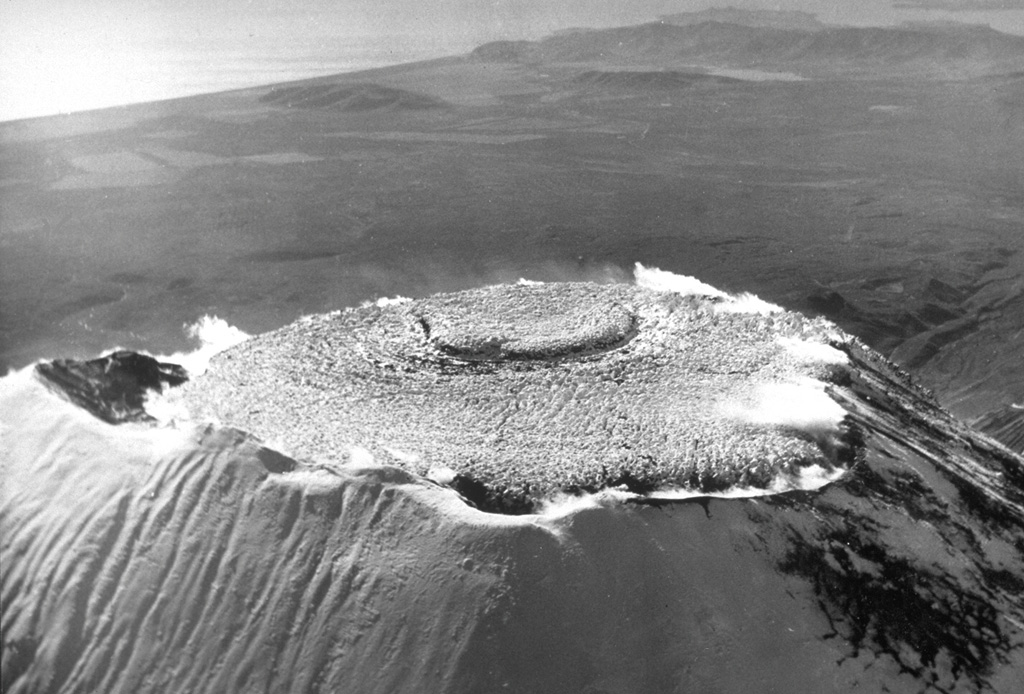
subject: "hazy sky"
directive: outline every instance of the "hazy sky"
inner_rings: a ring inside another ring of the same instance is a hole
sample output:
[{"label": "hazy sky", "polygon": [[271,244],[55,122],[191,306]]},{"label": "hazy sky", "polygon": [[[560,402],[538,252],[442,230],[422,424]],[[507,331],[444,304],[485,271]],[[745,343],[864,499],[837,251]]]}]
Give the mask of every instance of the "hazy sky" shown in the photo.
[{"label": "hazy sky", "polygon": [[[325,58],[323,69],[337,71],[350,56],[337,51],[341,37],[364,37],[359,47],[367,45],[365,37],[381,37],[381,45],[395,46],[394,54],[374,53],[377,62],[397,62],[418,57],[465,51],[484,41],[500,38],[537,38],[558,29],[575,26],[596,27],[650,21],[662,14],[721,6],[806,10],[831,23],[888,24],[915,18],[949,19],[988,23],[1000,29],[1024,34],[1024,0],[689,0],[318,0],[0,0],[0,120],[180,95],[201,89],[219,89],[256,84],[281,77],[280,64],[287,57],[313,67],[318,54]],[[893,5],[927,7],[996,7],[1002,11],[949,12],[894,9]],[[225,59],[237,62],[235,72],[222,70]],[[265,73],[261,73],[260,56],[265,57]]]}]

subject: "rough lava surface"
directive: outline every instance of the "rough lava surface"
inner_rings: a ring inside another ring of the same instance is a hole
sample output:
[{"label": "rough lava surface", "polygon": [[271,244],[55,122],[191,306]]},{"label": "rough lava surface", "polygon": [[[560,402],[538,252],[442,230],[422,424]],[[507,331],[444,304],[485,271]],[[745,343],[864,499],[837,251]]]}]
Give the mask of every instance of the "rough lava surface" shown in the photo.
[{"label": "rough lava surface", "polygon": [[[479,691],[547,692],[762,691],[1018,692],[1024,669],[1024,460],[950,416],[905,373],[833,326],[695,285],[648,273],[634,285],[521,285],[367,307],[306,320],[223,353],[184,387],[165,382],[149,402],[180,406],[177,420],[125,416],[113,424],[42,365],[0,380],[0,526],[4,692]],[[497,401],[523,392],[545,415],[507,425],[520,444],[533,435],[547,458],[525,447],[522,460],[479,435],[493,425]],[[517,490],[502,474],[537,482],[521,495],[532,514],[494,514],[473,507],[454,482],[460,471],[493,493],[492,501]],[[618,463],[611,477],[590,478],[589,458],[543,432],[589,424],[577,418],[590,406],[600,426],[578,446]],[[132,373],[169,373],[166,362],[114,358],[120,398]],[[839,473],[814,490],[776,483],[814,467]],[[686,447],[694,438],[739,452],[707,460]],[[438,485],[420,470],[446,461],[455,475]],[[602,424],[617,412],[638,426],[627,432]],[[654,460],[621,455],[620,441],[641,446]],[[575,379],[593,385],[594,397],[576,400]],[[689,500],[668,502],[661,486],[690,494]],[[220,411],[220,423],[196,418],[205,407]],[[769,450],[777,443],[780,456],[758,477]],[[540,491],[578,494],[542,504]],[[444,430],[423,442],[411,436],[443,424]],[[474,416],[471,382],[482,383]],[[628,470],[640,486],[613,477]],[[423,403],[446,392],[445,406]],[[494,452],[484,463],[473,450]]]},{"label": "rough lava surface", "polygon": [[[783,475],[797,476],[810,465],[830,473],[856,456],[840,425],[845,413],[823,393],[825,381],[838,375],[843,356],[825,343],[836,330],[832,324],[775,309],[752,313],[732,299],[623,284],[521,283],[435,296],[417,301],[391,301],[309,318],[250,340],[214,358],[208,371],[184,388],[184,401],[196,417],[259,433],[299,457],[343,459],[357,449],[422,476],[454,475],[457,487],[485,509],[526,512],[550,495],[619,487],[642,493],[673,487],[696,492],[718,491],[738,486],[767,489]],[[812,423],[771,420],[777,414],[802,405],[809,399]],[[816,345],[825,357],[810,355]]]}]

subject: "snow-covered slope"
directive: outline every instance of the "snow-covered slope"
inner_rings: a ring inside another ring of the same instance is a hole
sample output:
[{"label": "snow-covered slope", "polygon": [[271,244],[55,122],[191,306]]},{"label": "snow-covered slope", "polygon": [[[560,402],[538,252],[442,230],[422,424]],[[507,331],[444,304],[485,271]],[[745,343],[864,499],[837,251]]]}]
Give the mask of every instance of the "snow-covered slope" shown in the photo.
[{"label": "snow-covered slope", "polygon": [[936,691],[1020,691],[1024,659],[1024,461],[950,417],[904,374],[854,339],[839,334],[830,348],[842,352],[845,367],[826,391],[844,411],[857,455],[838,480],[819,489],[740,498],[699,496],[676,502],[612,493],[566,498],[513,517],[473,509],[456,491],[361,449],[336,457],[288,456],[256,432],[198,421],[106,423],[73,402],[31,368],[0,380],[0,530],[4,690],[11,692],[343,692]]}]

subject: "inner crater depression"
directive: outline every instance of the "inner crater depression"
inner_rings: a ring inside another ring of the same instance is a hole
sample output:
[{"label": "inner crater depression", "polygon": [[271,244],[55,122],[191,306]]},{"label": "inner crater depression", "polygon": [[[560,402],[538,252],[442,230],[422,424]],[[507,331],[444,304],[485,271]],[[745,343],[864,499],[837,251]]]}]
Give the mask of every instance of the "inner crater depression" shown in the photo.
[{"label": "inner crater depression", "polygon": [[615,295],[594,290],[592,286],[567,284],[556,287],[525,283],[501,290],[487,289],[439,296],[419,310],[420,323],[431,345],[441,353],[469,361],[547,360],[598,353],[623,345],[636,334],[637,317],[633,311],[619,303]]},{"label": "inner crater depression", "polygon": [[782,310],[755,299],[748,304],[713,290],[693,293],[665,286],[665,273],[658,273],[637,284],[527,283],[493,286],[417,300],[390,300],[305,319],[249,340],[215,357],[206,373],[186,385],[181,394],[191,415],[247,430],[291,454],[312,461],[367,460],[395,465],[453,487],[481,509],[525,513],[552,496],[615,489],[643,496],[725,493],[768,493],[812,486],[837,477],[856,456],[856,437],[844,421],[844,411],[825,393],[829,382],[844,377],[844,355],[828,343],[844,339],[833,324]]}]

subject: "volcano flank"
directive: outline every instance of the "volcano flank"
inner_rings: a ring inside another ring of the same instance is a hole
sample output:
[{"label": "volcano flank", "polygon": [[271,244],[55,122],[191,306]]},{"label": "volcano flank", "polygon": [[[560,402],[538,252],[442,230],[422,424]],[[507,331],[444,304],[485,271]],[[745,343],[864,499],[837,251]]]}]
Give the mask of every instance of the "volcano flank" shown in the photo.
[{"label": "volcano flank", "polygon": [[1024,663],[1024,460],[950,416],[901,370],[825,319],[808,319],[748,295],[729,295],[694,279],[637,266],[636,284],[520,282],[412,300],[392,299],[307,318],[228,348],[188,376],[174,363],[122,350],[88,362],[47,362],[0,380],[3,548],[4,691],[244,692],[262,681],[279,690],[343,691],[355,680],[361,691],[577,691],[623,676],[645,692],[715,682],[721,692],[745,692],[765,686],[786,690],[1015,692]]},{"label": "volcano flank", "polygon": [[0,561],[0,693],[211,694],[262,692],[633,694],[637,692],[1015,694],[1024,691],[1024,147],[1024,38],[958,23],[838,28],[803,14],[722,10],[671,16],[641,26],[563,31],[544,40],[491,42],[466,55],[92,112],[0,123]]}]

